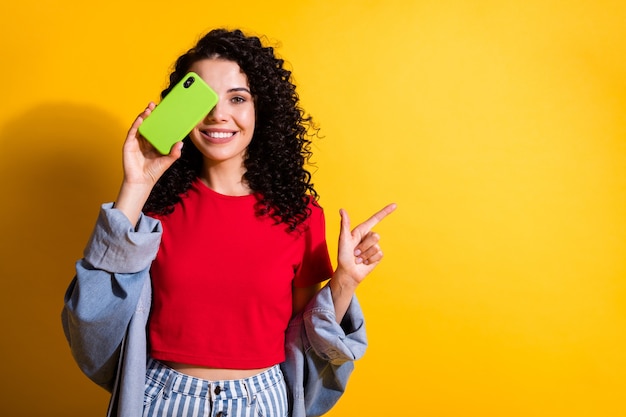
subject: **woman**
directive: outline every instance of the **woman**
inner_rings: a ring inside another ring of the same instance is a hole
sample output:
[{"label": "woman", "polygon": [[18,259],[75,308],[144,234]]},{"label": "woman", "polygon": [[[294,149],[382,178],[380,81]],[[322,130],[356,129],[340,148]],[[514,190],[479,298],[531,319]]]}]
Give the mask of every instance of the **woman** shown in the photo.
[{"label": "woman", "polygon": [[[64,327],[73,352],[82,369],[96,382],[114,391],[110,415],[131,403],[142,402],[143,416],[249,415],[286,416],[289,411],[288,390],[280,366],[285,359],[285,332],[291,318],[301,312],[319,292],[323,281],[327,280],[336,322],[341,323],[351,304],[357,286],[382,258],[377,236],[370,228],[396,208],[391,204],[351,231],[347,214],[341,210],[341,226],[337,269],[332,270],[324,235],[324,216],[305,164],[310,156],[311,121],[302,111],[289,73],[271,47],[263,46],[257,37],[248,37],[241,32],[218,29],[206,34],[197,45],[179,58],[163,96],[191,70],[196,73],[219,94],[218,105],[167,155],[162,155],[137,133],[140,125],[156,106],[152,102],[132,124],[123,147],[124,178],[114,206],[105,206],[65,300]],[[131,386],[143,379],[129,375],[128,368],[145,370],[143,399],[128,399]],[[136,367],[138,360],[148,364],[143,368]]]}]

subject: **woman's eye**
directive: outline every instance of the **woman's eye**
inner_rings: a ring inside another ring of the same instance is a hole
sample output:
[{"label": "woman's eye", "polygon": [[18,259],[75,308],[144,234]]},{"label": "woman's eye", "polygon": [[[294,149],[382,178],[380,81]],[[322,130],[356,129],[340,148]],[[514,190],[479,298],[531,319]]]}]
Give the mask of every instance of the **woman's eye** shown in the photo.
[{"label": "woman's eye", "polygon": [[234,96],[236,97],[231,98],[231,101],[236,104],[245,102],[247,100],[243,97],[239,96]]}]

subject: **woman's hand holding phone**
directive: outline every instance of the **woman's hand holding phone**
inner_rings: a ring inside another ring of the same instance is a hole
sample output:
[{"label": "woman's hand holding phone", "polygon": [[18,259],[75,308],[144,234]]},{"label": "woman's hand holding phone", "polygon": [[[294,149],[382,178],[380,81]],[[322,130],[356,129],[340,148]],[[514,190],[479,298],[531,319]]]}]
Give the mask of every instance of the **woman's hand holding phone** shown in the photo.
[{"label": "woman's hand holding phone", "polygon": [[[123,152],[124,180],[115,206],[123,211],[134,224],[138,219],[142,209],[153,187],[161,176],[181,154],[183,138],[212,110],[219,100],[218,94],[196,73],[190,71],[175,85],[170,90],[157,107],[153,102],[139,115],[129,130]],[[148,118],[153,113],[152,117]]]},{"label": "woman's hand holding phone", "polygon": [[152,101],[147,107],[134,121],[129,130],[123,146],[123,167],[124,177],[115,204],[115,208],[119,209],[128,217],[132,224],[136,224],[139,218],[142,209],[152,189],[158,180],[163,174],[181,155],[183,143],[179,141],[173,145],[168,155],[163,155],[139,133],[139,127],[143,122],[149,116],[156,106]]}]

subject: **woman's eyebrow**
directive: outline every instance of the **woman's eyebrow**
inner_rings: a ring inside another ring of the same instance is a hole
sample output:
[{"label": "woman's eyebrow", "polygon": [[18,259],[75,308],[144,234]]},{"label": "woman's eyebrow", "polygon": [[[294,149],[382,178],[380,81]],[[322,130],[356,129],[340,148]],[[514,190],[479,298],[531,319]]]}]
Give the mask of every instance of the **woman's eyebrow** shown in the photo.
[{"label": "woman's eyebrow", "polygon": [[236,88],[232,88],[228,90],[229,93],[234,92],[238,92],[242,91],[251,94],[251,92],[248,88],[244,87],[238,87]]}]

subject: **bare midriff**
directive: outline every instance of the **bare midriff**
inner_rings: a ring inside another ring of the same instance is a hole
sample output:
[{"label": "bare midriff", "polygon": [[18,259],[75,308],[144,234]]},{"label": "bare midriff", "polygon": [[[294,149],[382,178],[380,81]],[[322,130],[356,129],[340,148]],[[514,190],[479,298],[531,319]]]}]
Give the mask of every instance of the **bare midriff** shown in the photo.
[{"label": "bare midriff", "polygon": [[211,381],[226,380],[232,380],[248,378],[270,369],[270,367],[255,369],[228,369],[212,368],[174,362],[163,361],[164,364],[176,371],[190,376]]}]

